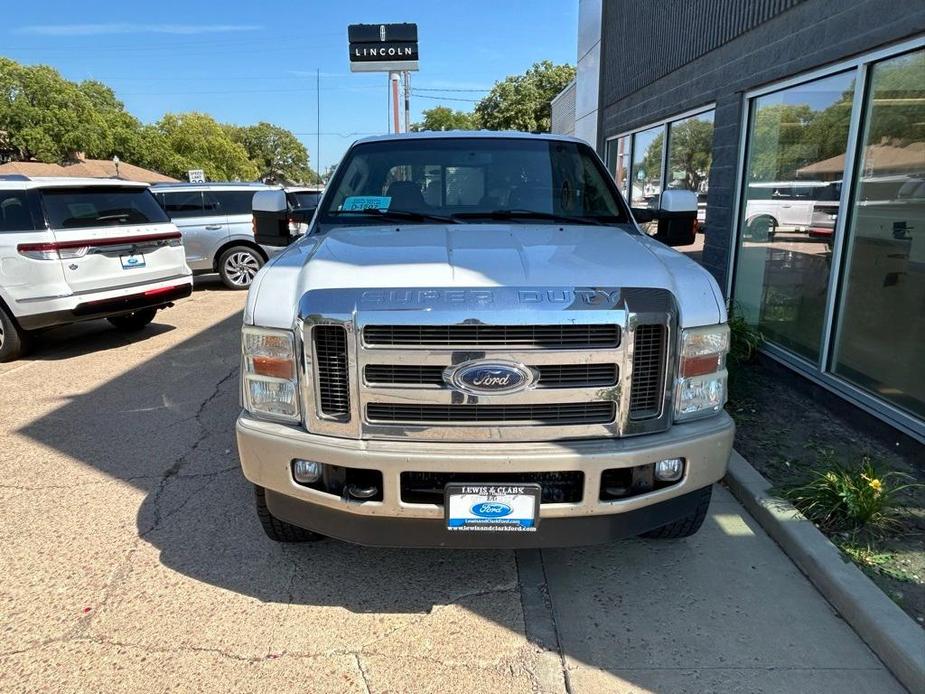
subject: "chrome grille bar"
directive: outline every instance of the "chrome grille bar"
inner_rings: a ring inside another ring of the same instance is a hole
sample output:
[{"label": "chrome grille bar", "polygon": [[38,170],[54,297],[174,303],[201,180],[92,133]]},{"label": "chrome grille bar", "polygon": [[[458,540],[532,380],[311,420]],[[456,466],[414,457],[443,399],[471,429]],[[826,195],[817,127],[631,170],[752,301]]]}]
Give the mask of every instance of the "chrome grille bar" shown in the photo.
[{"label": "chrome grille bar", "polygon": [[[539,376],[537,388],[554,388],[608,386],[616,385],[617,379],[617,365],[604,363],[587,363],[579,364],[540,365],[533,367]],[[428,385],[446,388],[444,377],[446,367],[439,365],[372,364],[365,367],[365,383],[376,385]]]},{"label": "chrome grille bar", "polygon": [[572,324],[530,325],[495,325],[475,324],[471,325],[369,325],[364,328],[363,334],[364,344],[368,346],[439,347],[451,346],[464,348],[481,347],[548,349],[577,348],[614,348],[619,345],[620,329],[618,325]]},{"label": "chrome grille bar", "polygon": [[616,410],[613,402],[595,402],[537,405],[455,405],[371,403],[367,405],[367,419],[372,422],[397,422],[459,424],[484,423],[538,425],[603,424],[614,420]]},{"label": "chrome grille bar", "polygon": [[[300,316],[306,340],[304,393],[306,402],[306,427],[316,433],[353,438],[434,441],[524,441],[627,436],[664,430],[670,425],[670,401],[674,372],[678,311],[671,293],[662,289],[604,288],[497,288],[483,289],[320,289],[306,293],[300,301]],[[509,362],[527,367],[537,375],[531,387],[506,394],[471,394],[446,383],[443,375],[464,363],[481,360]],[[324,325],[343,327],[349,364],[346,383],[336,370],[339,388],[334,411],[346,411],[341,421],[325,412],[332,371],[324,366],[325,350],[318,351],[310,332]],[[637,419],[641,401],[655,414]],[[642,385],[631,400],[635,374]],[[651,386],[653,368],[658,384]]]}]

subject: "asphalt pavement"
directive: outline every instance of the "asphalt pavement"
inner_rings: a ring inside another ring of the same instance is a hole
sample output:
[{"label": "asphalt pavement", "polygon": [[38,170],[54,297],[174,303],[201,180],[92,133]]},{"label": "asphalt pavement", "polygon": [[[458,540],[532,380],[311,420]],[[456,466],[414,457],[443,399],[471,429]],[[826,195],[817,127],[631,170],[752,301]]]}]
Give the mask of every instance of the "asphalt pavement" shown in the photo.
[{"label": "asphalt pavement", "polygon": [[277,545],[264,538],[254,513],[252,491],[238,468],[232,428],[238,409],[239,329],[244,296],[206,279],[193,294],[135,336],[119,333],[102,321],[54,330],[43,335],[34,354],[0,370],[0,691],[16,691],[518,692],[730,691],[781,692],[903,691],[881,663],[726,490],[717,487],[709,519],[697,537],[679,541],[627,541],[594,548],[514,552],[368,549],[332,541],[303,545]]}]

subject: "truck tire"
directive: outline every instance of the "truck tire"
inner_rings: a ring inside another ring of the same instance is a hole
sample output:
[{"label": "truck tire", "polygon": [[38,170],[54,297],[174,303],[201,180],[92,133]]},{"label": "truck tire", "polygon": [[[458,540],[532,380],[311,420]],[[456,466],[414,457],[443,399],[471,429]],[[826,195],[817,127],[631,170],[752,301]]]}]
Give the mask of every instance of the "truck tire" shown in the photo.
[{"label": "truck tire", "polygon": [[4,306],[0,302],[0,362],[14,361],[24,355],[28,350],[31,344],[30,334],[20,328]]},{"label": "truck tire", "polygon": [[684,538],[694,535],[700,528],[706,518],[712,494],[712,485],[693,493],[699,495],[697,508],[692,514],[642,534],[641,537],[652,539],[677,539]]},{"label": "truck tire", "polygon": [[284,543],[311,542],[321,540],[324,536],[281,520],[272,515],[266,503],[266,496],[265,489],[255,485],[255,498],[257,514],[265,533],[271,540]]},{"label": "truck tire", "polygon": [[120,330],[128,332],[132,332],[140,330],[152,322],[157,312],[157,308],[146,308],[127,314],[110,317],[107,320],[115,327]]},{"label": "truck tire", "polygon": [[235,290],[248,290],[255,276],[265,262],[263,256],[253,248],[241,245],[229,248],[223,252],[218,261],[218,270],[224,284],[229,288]]}]

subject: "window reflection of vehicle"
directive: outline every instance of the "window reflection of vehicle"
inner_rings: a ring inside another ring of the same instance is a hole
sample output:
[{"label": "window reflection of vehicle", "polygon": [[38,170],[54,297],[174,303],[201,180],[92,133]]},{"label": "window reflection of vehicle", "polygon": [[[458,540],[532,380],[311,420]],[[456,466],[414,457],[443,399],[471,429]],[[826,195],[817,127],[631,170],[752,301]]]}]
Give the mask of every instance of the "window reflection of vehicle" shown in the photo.
[{"label": "window reflection of vehicle", "polygon": [[925,217],[925,180],[920,176],[894,175],[864,178],[859,192],[856,214],[864,220],[865,224],[857,229],[858,236],[887,241],[911,241],[914,233],[922,233],[913,222]]},{"label": "window reflection of vehicle", "polygon": [[814,212],[817,202],[837,202],[839,198],[841,181],[793,181],[789,182],[772,182],[750,183],[747,190],[746,215],[746,232],[752,239],[765,240],[772,238],[777,231],[805,232],[811,230],[814,220]]}]

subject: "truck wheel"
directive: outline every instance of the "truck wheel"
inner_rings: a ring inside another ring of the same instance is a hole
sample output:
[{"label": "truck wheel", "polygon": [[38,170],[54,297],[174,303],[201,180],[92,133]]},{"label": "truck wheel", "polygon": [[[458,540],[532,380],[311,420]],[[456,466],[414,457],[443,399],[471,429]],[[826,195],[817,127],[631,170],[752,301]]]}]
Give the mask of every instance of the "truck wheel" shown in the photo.
[{"label": "truck wheel", "polygon": [[268,509],[266,502],[266,493],[264,488],[255,485],[255,498],[257,514],[264,531],[269,538],[277,542],[293,543],[298,542],[310,542],[324,539],[322,535],[288,523],[273,516]]},{"label": "truck wheel", "polygon": [[223,252],[219,260],[218,267],[219,273],[224,284],[231,289],[240,290],[248,289],[257,273],[265,262],[259,252],[247,246],[234,246]]},{"label": "truck wheel", "polygon": [[131,312],[133,313],[110,317],[107,319],[112,325],[120,330],[128,332],[132,332],[140,330],[152,322],[157,312],[157,308],[149,308]]},{"label": "truck wheel", "polygon": [[700,528],[706,518],[712,494],[712,485],[695,492],[699,497],[697,508],[692,514],[680,519],[642,534],[641,537],[653,539],[679,539],[694,535]]},{"label": "truck wheel", "polygon": [[28,332],[21,329],[2,304],[0,304],[0,362],[14,361],[25,354],[31,346],[31,336]]}]

